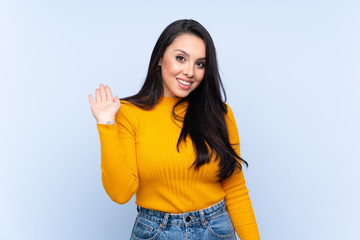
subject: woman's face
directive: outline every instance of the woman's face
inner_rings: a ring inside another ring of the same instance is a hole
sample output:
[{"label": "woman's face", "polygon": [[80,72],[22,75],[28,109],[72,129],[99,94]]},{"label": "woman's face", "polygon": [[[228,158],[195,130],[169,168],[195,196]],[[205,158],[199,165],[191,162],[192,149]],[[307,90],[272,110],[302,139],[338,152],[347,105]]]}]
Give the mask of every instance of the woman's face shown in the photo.
[{"label": "woman's face", "polygon": [[205,65],[206,49],[204,41],[200,38],[194,35],[188,34],[181,34],[173,40],[173,41],[166,49],[163,56],[159,62],[160,67],[163,81],[164,97],[185,97],[199,85],[203,79],[205,72]]}]

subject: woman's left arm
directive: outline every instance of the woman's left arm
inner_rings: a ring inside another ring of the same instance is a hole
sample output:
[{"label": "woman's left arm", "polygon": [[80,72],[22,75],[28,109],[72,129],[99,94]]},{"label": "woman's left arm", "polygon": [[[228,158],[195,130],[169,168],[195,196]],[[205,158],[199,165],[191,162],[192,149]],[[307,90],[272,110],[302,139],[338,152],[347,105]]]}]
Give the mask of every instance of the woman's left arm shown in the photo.
[{"label": "woman's left arm", "polygon": [[[255,217],[248,192],[249,192],[245,184],[244,174],[242,170],[240,171],[236,170],[229,178],[225,179],[222,183],[223,188],[226,194],[225,200],[228,211],[236,231],[241,240],[259,240],[260,238]],[[236,153],[240,156],[240,148],[238,131],[233,113],[230,107],[228,106],[228,112],[226,115],[226,121],[228,128],[229,135],[229,139]]]}]

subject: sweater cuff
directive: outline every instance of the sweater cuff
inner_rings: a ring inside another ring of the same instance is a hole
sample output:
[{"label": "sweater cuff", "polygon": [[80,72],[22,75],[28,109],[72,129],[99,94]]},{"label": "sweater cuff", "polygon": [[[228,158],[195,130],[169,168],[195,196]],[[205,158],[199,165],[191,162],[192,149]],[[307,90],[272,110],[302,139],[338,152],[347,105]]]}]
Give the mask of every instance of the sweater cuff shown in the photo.
[{"label": "sweater cuff", "polygon": [[97,122],[97,128],[99,132],[99,134],[117,134],[117,123],[115,120],[115,124],[111,125],[105,124],[98,124]]}]

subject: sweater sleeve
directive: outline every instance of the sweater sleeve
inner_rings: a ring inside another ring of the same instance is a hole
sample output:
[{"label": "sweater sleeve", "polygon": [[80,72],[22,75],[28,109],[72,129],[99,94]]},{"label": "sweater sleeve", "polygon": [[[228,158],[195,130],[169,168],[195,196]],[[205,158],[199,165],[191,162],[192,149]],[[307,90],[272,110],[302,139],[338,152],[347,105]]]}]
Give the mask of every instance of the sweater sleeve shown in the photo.
[{"label": "sweater sleeve", "polygon": [[[228,211],[236,231],[241,240],[259,240],[260,238],[257,226],[255,217],[248,192],[245,182],[243,171],[236,170],[229,178],[225,179],[222,183],[223,188],[226,194],[225,200]],[[229,139],[236,153],[240,156],[240,150],[239,137],[237,128],[233,113],[230,107],[227,105],[228,111],[226,115],[226,121],[228,129],[229,135]]]},{"label": "sweater sleeve", "polygon": [[101,148],[101,159],[102,181],[104,189],[112,200],[120,204],[123,204],[129,201],[138,188],[138,174],[136,160],[135,137],[137,126],[137,120],[136,116],[131,110],[129,105],[122,102],[120,110],[118,114],[114,125],[97,124],[97,128],[99,132]]}]

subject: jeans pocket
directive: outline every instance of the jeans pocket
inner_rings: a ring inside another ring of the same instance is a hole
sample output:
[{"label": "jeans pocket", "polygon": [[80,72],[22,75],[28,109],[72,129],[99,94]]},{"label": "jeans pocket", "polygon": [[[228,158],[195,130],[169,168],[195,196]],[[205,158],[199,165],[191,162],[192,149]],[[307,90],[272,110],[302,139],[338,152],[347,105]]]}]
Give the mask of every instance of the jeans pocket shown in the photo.
[{"label": "jeans pocket", "polygon": [[227,211],[226,211],[213,218],[207,220],[208,222],[208,230],[212,236],[216,239],[235,239],[235,230],[229,215]]},{"label": "jeans pocket", "polygon": [[143,240],[156,240],[159,235],[161,229],[158,223],[153,222],[143,217],[139,216],[138,216],[134,225],[132,233],[132,238],[130,239]]}]

